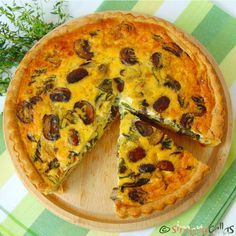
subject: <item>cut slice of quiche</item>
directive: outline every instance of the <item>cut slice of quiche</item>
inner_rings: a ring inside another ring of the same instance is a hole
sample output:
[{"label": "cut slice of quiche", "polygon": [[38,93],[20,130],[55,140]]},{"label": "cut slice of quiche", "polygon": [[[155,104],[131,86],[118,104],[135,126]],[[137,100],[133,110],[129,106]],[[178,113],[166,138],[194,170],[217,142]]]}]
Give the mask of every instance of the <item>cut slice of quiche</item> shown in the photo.
[{"label": "cut slice of quiche", "polygon": [[115,202],[117,214],[121,217],[133,216],[136,217],[142,214],[149,214],[155,210],[162,210],[165,206],[174,204],[177,200],[182,198],[192,191],[198,183],[205,175],[209,170],[208,166],[198,160],[189,152],[185,150],[180,146],[174,144],[173,140],[165,134],[159,129],[141,120],[134,115],[126,111],[123,111],[121,117],[118,154],[119,156],[118,188],[115,188],[111,197]]},{"label": "cut slice of quiche", "polygon": [[[125,64],[121,71],[121,77],[125,79],[125,83],[124,90],[121,97],[121,105],[124,106],[132,112],[148,118],[158,124],[181,134],[184,134],[206,145],[216,145],[221,142],[224,111],[220,89],[215,79],[215,72],[208,65],[204,56],[198,53],[198,49],[185,40],[186,38],[179,37],[178,40],[170,33],[174,30],[169,28],[166,32],[160,31],[155,33],[152,38],[147,39],[146,33],[141,33],[140,38],[145,38],[145,50],[141,51],[135,46],[120,49],[120,57],[121,63]],[[178,36],[183,36],[179,33]]]},{"label": "cut slice of quiche", "polygon": [[[45,74],[38,76],[37,80],[46,87],[45,91],[24,100],[19,103],[17,108],[18,110],[17,116],[20,121],[25,123],[24,129],[22,129],[21,135],[27,137],[25,141],[25,146],[28,151],[29,157],[32,162],[44,181],[36,187],[46,194],[56,191],[71,171],[80,161],[84,153],[91,149],[99,138],[101,137],[108,126],[115,116],[116,97],[117,90],[113,80],[103,78],[101,74],[96,76],[92,83],[79,85],[72,83],[65,87],[57,80],[57,77],[53,80],[49,78],[46,71]],[[71,78],[79,73],[80,68],[71,72]],[[80,93],[80,98],[74,95]],[[29,117],[33,119],[28,123]]]}]

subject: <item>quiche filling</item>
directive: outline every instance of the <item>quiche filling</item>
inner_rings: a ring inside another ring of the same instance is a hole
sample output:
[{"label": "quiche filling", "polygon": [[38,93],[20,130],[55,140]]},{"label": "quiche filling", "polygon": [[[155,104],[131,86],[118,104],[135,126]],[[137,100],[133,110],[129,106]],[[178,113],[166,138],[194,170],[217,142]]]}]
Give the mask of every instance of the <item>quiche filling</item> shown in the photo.
[{"label": "quiche filling", "polygon": [[190,184],[194,184],[196,180],[196,175],[204,176],[208,170],[208,166],[195,159],[191,153],[183,149],[183,147],[174,144],[173,140],[165,134],[159,129],[141,120],[136,116],[126,111],[121,114],[120,133],[118,144],[119,162],[118,167],[119,171],[118,176],[118,188],[114,188],[111,198],[115,201],[117,214],[121,217],[126,217],[127,215],[138,216],[141,212],[140,208],[144,208],[145,213],[150,213],[154,208],[150,206],[154,201],[157,209],[163,209],[165,205],[173,204],[179,196],[177,192],[182,189],[180,198],[192,191]]},{"label": "quiche filling", "polygon": [[66,30],[62,27],[60,32],[42,40],[42,43],[36,46],[36,54],[28,53],[33,55],[30,61],[24,69],[16,105],[16,113],[20,135],[31,162],[35,169],[42,179],[41,183],[35,183],[38,189],[46,194],[56,191],[70,172],[80,161],[84,153],[91,149],[117,115],[119,108],[121,115],[121,122],[119,144],[119,186],[118,193],[115,198],[118,214],[124,217],[124,205],[131,209],[137,205],[148,204],[158,198],[163,199],[169,194],[174,193],[181,185],[185,186],[192,181],[197,172],[202,173],[208,168],[196,160],[190,153],[175,145],[172,140],[165,135],[158,129],[142,121],[143,118],[187,136],[204,144],[217,145],[221,140],[223,120],[218,119],[217,113],[223,113],[221,97],[217,95],[219,89],[216,84],[217,77],[212,66],[197,47],[166,22],[135,17],[129,14],[120,16],[118,12],[111,17],[88,18],[87,24],[81,25],[72,24],[72,28]]}]

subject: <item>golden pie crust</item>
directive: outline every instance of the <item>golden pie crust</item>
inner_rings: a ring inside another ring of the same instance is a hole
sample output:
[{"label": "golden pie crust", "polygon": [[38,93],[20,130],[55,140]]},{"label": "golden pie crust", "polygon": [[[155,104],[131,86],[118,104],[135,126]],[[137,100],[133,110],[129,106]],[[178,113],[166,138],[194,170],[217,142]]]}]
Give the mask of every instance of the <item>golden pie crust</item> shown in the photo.
[{"label": "golden pie crust", "polygon": [[[75,19],[57,28],[41,39],[26,55],[17,69],[8,91],[4,113],[7,118],[7,122],[6,126],[9,133],[9,145],[12,145],[19,164],[24,169],[25,173],[36,188],[43,193],[49,193],[55,191],[60,187],[60,183],[52,187],[45,180],[35,167],[26,150],[25,145],[21,137],[21,126],[16,116],[17,104],[26,97],[25,90],[26,85],[29,81],[29,75],[32,75],[32,71],[37,68],[42,66],[40,56],[44,55],[45,49],[49,49],[53,43],[59,42],[60,46],[60,52],[65,52],[68,57],[73,54],[73,46],[68,46],[67,43],[70,38],[76,39],[82,37],[87,33],[92,32],[95,28],[108,27],[111,29],[120,24],[127,22],[138,26],[138,30],[143,33],[137,36],[136,32],[128,38],[126,36],[124,40],[141,40],[140,48],[149,51],[145,46],[145,42],[149,40],[145,37],[145,33],[153,30],[153,33],[157,29],[161,31],[165,40],[173,42],[181,47],[184,57],[196,61],[196,64],[192,65],[194,71],[197,73],[201,71],[203,77],[195,84],[198,87],[188,88],[189,91],[197,91],[201,92],[206,100],[204,104],[206,110],[203,117],[199,116],[197,124],[194,124],[196,129],[201,130],[203,135],[198,140],[205,144],[216,145],[221,142],[222,133],[224,121],[224,109],[222,105],[221,87],[213,66],[213,62],[208,59],[209,58],[202,47],[192,38],[175,27],[171,24],[155,17],[145,16],[128,12],[105,12],[103,13],[98,13]],[[165,198],[156,205],[154,202],[137,209],[131,208],[123,215],[130,215],[135,216],[140,215],[140,212],[148,214],[154,209],[163,209],[165,205],[173,204],[177,199],[185,196],[188,189],[192,190],[195,186],[204,176],[205,172],[200,171],[202,166],[199,164],[199,171],[195,173],[194,181],[190,182],[179,189],[176,194]],[[104,39],[105,47],[109,48],[113,45],[118,48],[124,43],[122,37],[123,29],[116,33],[107,35]],[[58,58],[53,58],[51,63],[57,66],[59,62]],[[170,58],[175,57],[169,48],[166,52],[170,54]],[[128,91],[125,95],[130,96],[134,95]],[[128,28],[124,28],[125,35]],[[169,127],[175,130],[177,128]],[[131,47],[130,43],[127,47]],[[155,52],[155,48],[151,49]]]}]

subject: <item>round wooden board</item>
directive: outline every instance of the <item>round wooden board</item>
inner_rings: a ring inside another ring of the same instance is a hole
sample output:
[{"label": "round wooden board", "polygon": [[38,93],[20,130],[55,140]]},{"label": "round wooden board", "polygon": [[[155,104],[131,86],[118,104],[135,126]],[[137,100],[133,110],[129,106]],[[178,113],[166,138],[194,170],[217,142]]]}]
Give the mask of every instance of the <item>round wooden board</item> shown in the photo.
[{"label": "round wooden board", "polygon": [[[224,101],[224,106],[226,113],[225,117],[224,134],[221,144],[215,147],[205,147],[196,142],[168,131],[165,131],[174,139],[177,144],[180,144],[190,151],[202,161],[206,163],[210,166],[211,170],[207,177],[196,190],[194,193],[190,194],[184,199],[178,202],[173,206],[168,207],[161,211],[146,217],[122,219],[116,216],[113,202],[110,198],[111,190],[117,183],[117,168],[116,147],[119,128],[119,119],[115,121],[91,151],[85,155],[81,163],[71,174],[64,185],[64,193],[45,195],[39,192],[29,180],[20,164],[18,159],[15,154],[14,146],[11,139],[12,135],[8,128],[8,116],[4,111],[4,130],[6,143],[16,170],[20,178],[28,190],[34,194],[44,205],[47,208],[62,218],[72,223],[85,227],[98,230],[122,232],[141,229],[153,226],[164,222],[178,215],[188,209],[209,191],[209,190],[216,182],[223,169],[225,163],[227,159],[231,142],[232,130],[232,112],[230,99],[228,90],[222,75],[217,65],[212,58],[202,46],[193,38],[185,33],[189,39],[200,47],[214,66],[217,73],[220,79]],[[19,81],[15,81],[10,84],[9,92],[14,82],[14,87],[19,86]]]}]

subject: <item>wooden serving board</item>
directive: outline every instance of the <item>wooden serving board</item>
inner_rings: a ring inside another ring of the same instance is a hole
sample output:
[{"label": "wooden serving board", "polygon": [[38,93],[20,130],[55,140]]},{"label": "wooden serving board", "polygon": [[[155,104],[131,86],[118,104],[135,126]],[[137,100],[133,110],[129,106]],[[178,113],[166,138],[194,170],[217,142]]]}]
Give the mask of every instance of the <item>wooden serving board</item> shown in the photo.
[{"label": "wooden serving board", "polygon": [[79,166],[73,171],[67,180],[64,185],[64,193],[56,194],[44,195],[37,190],[27,177],[17,158],[14,154],[14,148],[10,141],[10,133],[7,128],[8,118],[4,112],[4,130],[6,143],[16,170],[20,178],[28,190],[34,194],[44,205],[47,208],[62,218],[72,223],[85,227],[98,230],[111,231],[128,231],[141,229],[153,226],[161,223],[177,216],[188,209],[210,190],[210,188],[216,183],[217,179],[221,173],[227,159],[231,142],[232,126],[232,112],[229,94],[228,90],[219,68],[203,47],[195,40],[191,36],[187,36],[204,51],[208,58],[213,64],[221,82],[224,101],[223,100],[226,113],[225,117],[224,134],[221,144],[215,147],[206,147],[185,137],[166,131],[177,143],[183,146],[201,160],[209,165],[211,169],[209,174],[194,193],[190,194],[184,199],[178,202],[173,206],[168,207],[161,211],[147,217],[120,219],[115,213],[114,202],[110,199],[111,189],[117,185],[117,164],[116,149],[119,127],[119,120],[117,119],[106,132],[91,151],[85,155]]}]

